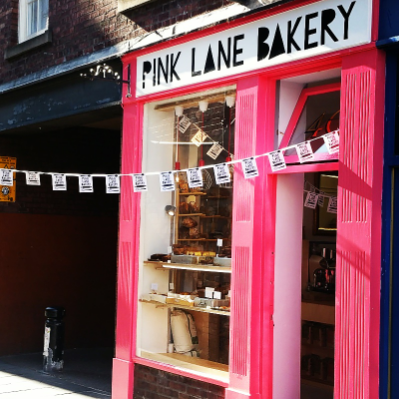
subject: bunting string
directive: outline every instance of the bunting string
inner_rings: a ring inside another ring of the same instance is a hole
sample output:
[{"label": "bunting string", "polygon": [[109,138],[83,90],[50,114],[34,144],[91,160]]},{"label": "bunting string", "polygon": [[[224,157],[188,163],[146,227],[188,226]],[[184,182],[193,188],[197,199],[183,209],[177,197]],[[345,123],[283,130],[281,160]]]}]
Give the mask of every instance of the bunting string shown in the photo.
[{"label": "bunting string", "polygon": [[[287,168],[284,157],[284,153],[289,150],[295,149],[300,163],[309,162],[315,158],[311,147],[311,143],[317,140],[323,140],[330,155],[339,151],[339,129],[325,135],[313,138],[306,141],[288,146],[287,147],[242,159],[233,159],[220,163],[208,165],[202,165],[195,168],[189,168],[176,170],[136,173],[100,174],[92,174],[70,173],[36,171],[13,169],[0,169],[0,185],[7,186],[13,186],[13,173],[24,173],[26,176],[26,184],[40,186],[40,175],[52,175],[53,190],[58,191],[65,191],[67,187],[66,177],[77,177],[79,180],[79,192],[93,192],[93,178],[105,178],[106,182],[106,193],[120,193],[120,177],[128,176],[132,177],[134,190],[136,192],[147,191],[147,177],[159,175],[160,180],[161,191],[175,191],[175,182],[174,175],[184,172],[187,173],[187,177],[190,187],[202,187],[202,171],[206,169],[213,169],[215,174],[215,179],[217,184],[225,184],[231,181],[230,165],[231,166],[241,163],[245,178],[253,178],[259,176],[256,160],[263,157],[268,157],[272,173]],[[313,193],[319,198],[329,196],[321,192],[317,193],[317,188],[313,186],[308,194]],[[199,145],[202,145],[206,139],[212,139],[204,132],[200,134]]]}]

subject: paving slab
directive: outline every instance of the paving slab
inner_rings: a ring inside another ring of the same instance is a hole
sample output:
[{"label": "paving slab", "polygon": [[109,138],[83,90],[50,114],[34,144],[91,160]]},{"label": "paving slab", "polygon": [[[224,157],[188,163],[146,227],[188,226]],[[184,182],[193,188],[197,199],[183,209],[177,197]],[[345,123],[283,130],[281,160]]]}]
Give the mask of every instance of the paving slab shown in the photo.
[{"label": "paving slab", "polygon": [[100,399],[111,398],[111,378],[113,350],[106,348],[98,349],[81,349],[66,351],[65,358],[65,366],[62,372],[49,374],[42,371],[42,353],[0,357],[0,399],[48,399],[52,398],[59,399]]}]

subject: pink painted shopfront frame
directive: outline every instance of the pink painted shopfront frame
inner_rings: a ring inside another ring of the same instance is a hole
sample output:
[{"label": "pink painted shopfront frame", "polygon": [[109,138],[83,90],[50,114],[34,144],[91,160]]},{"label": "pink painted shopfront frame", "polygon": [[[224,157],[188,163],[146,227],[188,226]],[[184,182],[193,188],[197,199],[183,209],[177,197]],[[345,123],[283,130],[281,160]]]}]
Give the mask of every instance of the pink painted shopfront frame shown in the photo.
[{"label": "pink painted shopfront frame", "polygon": [[[375,48],[378,2],[374,0],[371,24],[371,43],[275,65],[146,95],[127,97],[125,87],[123,98],[124,113],[123,128],[122,173],[139,173],[142,167],[143,125],[144,105],[148,102],[235,84],[237,97],[236,158],[243,158],[275,149],[276,82],[283,79],[337,68],[341,69],[340,153],[338,162],[291,166],[280,173],[300,173],[333,170],[339,170],[337,249],[336,327],[335,364],[335,398],[374,398],[378,396],[379,303],[382,166],[384,55]],[[226,398],[273,398],[273,338],[276,194],[277,174],[271,172],[266,158],[260,158],[258,164],[260,176],[250,181],[244,179],[238,170],[235,177],[233,223],[234,227],[233,248],[233,287],[234,297],[231,314],[230,372],[229,384],[136,356],[138,268],[138,258],[140,242],[140,193],[133,193],[131,177],[123,177],[120,210],[120,224],[116,345],[113,373],[113,399],[132,399],[134,387],[134,365],[139,364],[224,386],[226,390]],[[123,58],[125,77],[130,65],[132,83],[136,81],[138,57],[206,37],[211,34],[235,27],[244,27],[248,23],[317,2],[311,1],[298,1],[246,17],[128,54]],[[137,93],[134,83],[132,92]]]}]

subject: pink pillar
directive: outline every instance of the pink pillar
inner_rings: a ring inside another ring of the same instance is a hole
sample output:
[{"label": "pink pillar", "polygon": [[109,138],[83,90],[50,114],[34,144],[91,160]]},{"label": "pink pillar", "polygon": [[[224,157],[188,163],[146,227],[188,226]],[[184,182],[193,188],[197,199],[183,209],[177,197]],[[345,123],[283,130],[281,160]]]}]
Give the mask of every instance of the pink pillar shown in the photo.
[{"label": "pink pillar", "polygon": [[[274,241],[275,177],[267,174],[267,158],[257,159],[260,176],[254,179],[244,180],[240,166],[235,166],[234,187],[233,238],[233,269],[232,286],[233,290],[231,322],[230,355],[230,383],[226,393],[226,398],[231,399],[271,397],[272,365],[272,333],[273,287]],[[235,158],[242,158],[263,153],[273,148],[275,112],[275,82],[255,77],[243,80],[238,83],[237,94]]]},{"label": "pink pillar", "polygon": [[380,268],[381,258],[381,204],[383,153],[383,129],[385,65],[383,53],[374,49],[367,52],[354,54],[344,58],[342,65],[342,75],[339,174],[337,255],[336,328],[335,344],[335,397],[342,399],[373,399],[378,397],[379,313]]},{"label": "pink pillar", "polygon": [[[134,355],[136,342],[136,315],[137,303],[135,295],[137,291],[136,285],[138,280],[136,275],[139,246],[139,224],[135,221],[140,219],[140,194],[133,193],[132,181],[131,177],[122,177],[120,207],[118,278],[116,338],[116,350],[113,364],[112,399],[133,399],[133,388],[134,366],[132,359]],[[142,136],[142,107],[135,104],[125,104],[124,110],[123,127],[122,173],[133,173],[141,170]]]}]

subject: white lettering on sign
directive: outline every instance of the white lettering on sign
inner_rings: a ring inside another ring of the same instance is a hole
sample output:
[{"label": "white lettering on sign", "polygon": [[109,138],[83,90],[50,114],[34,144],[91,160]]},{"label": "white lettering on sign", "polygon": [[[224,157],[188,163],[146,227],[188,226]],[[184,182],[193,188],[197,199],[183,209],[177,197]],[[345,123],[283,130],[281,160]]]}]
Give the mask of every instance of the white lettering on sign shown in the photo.
[{"label": "white lettering on sign", "polygon": [[137,96],[141,96],[236,74],[326,53],[371,42],[371,20],[372,0],[324,0],[276,15],[192,41],[138,57],[137,82]]}]

